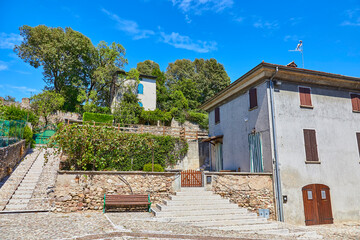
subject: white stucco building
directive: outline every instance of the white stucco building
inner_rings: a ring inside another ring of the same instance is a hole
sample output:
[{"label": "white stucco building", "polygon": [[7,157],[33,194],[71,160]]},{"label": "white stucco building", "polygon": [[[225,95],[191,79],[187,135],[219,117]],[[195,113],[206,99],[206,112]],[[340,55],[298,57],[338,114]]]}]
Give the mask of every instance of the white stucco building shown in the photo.
[{"label": "white stucco building", "polygon": [[274,192],[278,219],[290,223],[311,225],[359,220],[360,216],[360,93],[360,78],[351,77],[287,66],[271,64],[262,62],[201,106],[209,113],[209,132],[211,143],[211,167],[213,171],[230,170],[245,172],[273,172]]},{"label": "white stucco building", "polygon": [[134,89],[137,96],[139,100],[139,105],[143,107],[146,110],[156,110],[156,77],[152,76],[144,75],[140,74],[139,78],[140,82],[138,83],[134,80],[128,79],[130,80],[124,80],[123,77],[126,73],[121,71],[116,77],[116,81],[113,93],[113,98],[111,106],[112,109],[121,101],[123,92],[123,85],[128,85],[130,84],[135,85]]}]

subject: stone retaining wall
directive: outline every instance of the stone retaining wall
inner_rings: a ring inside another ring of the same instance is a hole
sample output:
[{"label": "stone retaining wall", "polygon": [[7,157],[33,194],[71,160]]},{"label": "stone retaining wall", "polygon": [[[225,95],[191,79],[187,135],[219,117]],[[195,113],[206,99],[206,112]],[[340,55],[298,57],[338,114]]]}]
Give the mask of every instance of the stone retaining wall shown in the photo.
[{"label": "stone retaining wall", "polygon": [[24,156],[26,152],[25,140],[22,140],[18,142],[5,147],[1,147],[0,150],[0,181],[5,177],[9,175],[10,175],[13,170],[13,169],[17,164]]},{"label": "stone retaining wall", "polygon": [[130,186],[134,194],[146,194],[150,193],[152,203],[159,203],[164,199],[168,199],[169,195],[176,194],[174,193],[180,189],[180,176],[179,172],[152,173],[136,172],[102,172],[68,171],[60,171],[59,170],[55,187],[55,206],[52,211],[63,212],[90,210],[102,210],[104,194],[131,194]]},{"label": "stone retaining wall", "polygon": [[[243,207],[253,212],[258,212],[258,209],[270,209],[270,218],[275,219],[275,204],[274,200],[272,176],[271,174],[263,173],[240,173],[205,172],[205,185],[207,190],[212,190],[216,194],[221,195],[222,197],[230,199],[231,202],[237,203],[239,207]],[[207,176],[211,176],[211,184],[206,184]]]}]

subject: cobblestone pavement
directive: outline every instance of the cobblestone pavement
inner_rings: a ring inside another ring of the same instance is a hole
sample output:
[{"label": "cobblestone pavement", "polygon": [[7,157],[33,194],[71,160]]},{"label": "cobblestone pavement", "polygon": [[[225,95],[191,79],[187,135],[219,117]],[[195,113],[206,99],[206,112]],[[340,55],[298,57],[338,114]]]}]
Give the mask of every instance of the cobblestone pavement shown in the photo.
[{"label": "cobblestone pavement", "polygon": [[[80,212],[76,213],[29,213],[7,214],[0,214],[0,239],[4,240],[23,239],[79,239],[83,240],[98,239],[194,239],[204,239],[208,240],[223,239],[297,239],[277,236],[249,235],[233,231],[225,231],[204,229],[199,227],[157,221],[148,213],[109,213],[103,214],[100,212]],[[308,230],[315,231],[326,239],[360,239],[360,221],[357,223],[337,224],[306,227]],[[305,228],[286,224],[286,227],[295,231]]]}]

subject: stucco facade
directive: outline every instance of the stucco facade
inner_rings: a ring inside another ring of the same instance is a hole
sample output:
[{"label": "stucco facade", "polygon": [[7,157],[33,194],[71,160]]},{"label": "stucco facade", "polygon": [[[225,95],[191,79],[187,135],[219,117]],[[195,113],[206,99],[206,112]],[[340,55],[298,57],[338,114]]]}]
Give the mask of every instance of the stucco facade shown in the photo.
[{"label": "stucco facade", "polygon": [[[342,90],[306,85],[311,88],[311,97],[313,108],[301,108],[298,89],[299,85],[283,82],[276,90],[274,96],[277,143],[282,187],[282,194],[288,197],[288,202],[283,204],[285,221],[300,224],[305,222],[303,198],[301,188],[314,183],[327,185],[330,189],[333,218],[335,222],[356,220],[360,219],[360,160],[356,132],[360,132],[360,113],[353,113],[349,90]],[[316,129],[316,135],[319,163],[306,163],[303,129]]]},{"label": "stucco facade", "polygon": [[[353,111],[351,93],[360,93],[360,78],[356,78],[266,63],[261,63],[203,105],[203,109],[209,112],[209,139],[221,136],[223,153],[223,169],[228,170],[236,170],[240,167],[241,172],[249,172],[249,165],[250,161],[248,135],[255,131],[261,133],[262,154],[264,165],[264,173],[273,171],[274,195],[276,196],[277,218],[286,222],[303,225],[309,223],[305,216],[305,199],[310,200],[309,196],[303,195],[303,187],[315,184],[327,186],[331,195],[323,198],[323,192],[315,198],[330,201],[332,217],[334,222],[342,222],[360,220],[360,150],[360,144],[356,134],[360,132],[360,111]],[[305,142],[305,135],[304,130],[315,130],[318,161],[308,161],[306,147],[310,144]],[[300,96],[299,87],[305,87],[310,88],[311,106],[306,108],[300,105]],[[257,95],[258,107],[249,111],[249,89],[257,88]],[[220,108],[220,122],[215,124],[215,108]]]},{"label": "stucco facade", "polygon": [[[139,79],[140,81],[138,82],[132,79],[124,80],[124,75],[121,75],[117,80],[116,86],[114,92],[113,98],[111,106],[112,110],[116,108],[121,101],[123,93],[127,86],[131,86],[132,89],[137,96],[139,100],[139,105],[144,107],[145,110],[152,110],[152,111],[156,109],[156,77],[144,75],[140,75]],[[124,74],[126,73],[120,72]]]}]

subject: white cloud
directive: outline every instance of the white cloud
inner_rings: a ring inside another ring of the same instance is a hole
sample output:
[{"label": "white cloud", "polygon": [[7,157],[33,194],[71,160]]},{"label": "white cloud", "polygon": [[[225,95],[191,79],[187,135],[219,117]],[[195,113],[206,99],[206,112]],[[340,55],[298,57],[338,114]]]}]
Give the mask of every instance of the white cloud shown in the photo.
[{"label": "white cloud", "polygon": [[217,43],[213,41],[200,41],[202,40],[193,41],[190,37],[181,35],[178,33],[172,32],[171,34],[167,34],[163,32],[161,32],[161,41],[165,43],[175,47],[176,48],[185,49],[201,53],[206,53],[217,49]]},{"label": "white cloud", "polygon": [[346,17],[347,15],[347,20],[344,21],[339,25],[344,26],[360,26],[360,8],[356,8],[356,9],[347,10],[345,13]]},{"label": "white cloud", "polygon": [[234,2],[233,0],[171,0],[173,4],[173,6],[177,6],[183,13],[192,12],[196,14],[200,14],[205,11],[207,11],[222,12],[224,9],[232,7]]},{"label": "white cloud", "polygon": [[9,34],[3,32],[1,33],[0,34],[0,49],[13,49],[15,45],[16,44],[20,44],[23,38],[18,34],[11,33]]},{"label": "white cloud", "polygon": [[261,19],[257,19],[259,20],[256,20],[253,24],[254,27],[257,28],[265,29],[274,30],[279,28],[279,24],[278,21],[271,21],[273,22],[268,21],[264,21]]},{"label": "white cloud", "polygon": [[290,41],[294,41],[298,42],[299,40],[304,39],[304,38],[303,34],[302,36],[294,35],[286,35],[284,38],[284,40],[285,42]]},{"label": "white cloud", "polygon": [[116,26],[118,30],[125,32],[130,35],[136,40],[150,37],[150,36],[155,34],[153,30],[140,29],[138,25],[135,21],[123,19],[121,18],[117,15],[110,12],[103,8],[102,11],[118,24]]},{"label": "white cloud", "polygon": [[6,84],[4,85],[0,85],[1,88],[8,88],[13,89],[19,91],[23,93],[27,93],[38,92],[38,90],[33,88],[31,88],[24,86],[17,86]]},{"label": "white cloud", "polygon": [[7,70],[8,68],[8,66],[6,64],[0,63],[0,71]]}]

